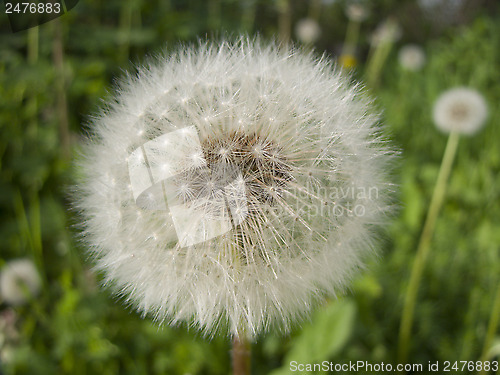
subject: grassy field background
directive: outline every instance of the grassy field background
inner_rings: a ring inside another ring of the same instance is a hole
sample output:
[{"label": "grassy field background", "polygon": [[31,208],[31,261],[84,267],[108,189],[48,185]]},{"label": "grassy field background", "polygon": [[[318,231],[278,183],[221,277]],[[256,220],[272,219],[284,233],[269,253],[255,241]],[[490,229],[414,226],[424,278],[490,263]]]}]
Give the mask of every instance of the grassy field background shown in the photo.
[{"label": "grassy field background", "polygon": [[[149,55],[177,48],[178,42],[195,42],[199,37],[211,39],[243,33],[301,44],[294,29],[302,18],[315,19],[322,32],[317,40],[304,46],[337,59],[341,54],[348,24],[345,1],[251,0],[196,0],[180,1],[108,0],[81,0],[75,8],[58,20],[12,34],[3,7],[0,21],[0,269],[16,258],[27,258],[34,262],[43,284],[38,295],[15,307],[0,299],[0,373],[9,374],[228,374],[230,370],[230,342],[225,338],[207,339],[184,327],[160,327],[138,315],[99,286],[100,275],[95,274],[82,246],[75,240],[77,219],[69,210],[68,187],[74,182],[72,160],[83,133],[82,126],[107,95],[114,79]],[[389,18],[398,22],[401,36],[390,44],[379,71],[367,89],[381,112],[387,135],[402,153],[394,176],[399,188],[399,209],[383,237],[381,254],[355,280],[349,293],[318,308],[310,321],[300,324],[288,337],[275,333],[262,336],[253,347],[253,374],[288,374],[290,361],[312,363],[328,360],[338,364],[353,361],[397,363],[399,323],[410,272],[447,139],[432,123],[432,104],[443,91],[455,86],[470,86],[483,94],[489,106],[489,117],[483,130],[474,136],[461,138],[418,294],[408,363],[491,360],[500,360],[500,332],[498,324],[500,303],[500,16],[495,1],[459,1],[461,8],[441,7],[439,12],[427,12],[415,1],[382,0],[364,3],[370,10],[368,18],[362,22],[354,56],[357,64],[350,70],[354,78],[366,81],[373,52],[369,39],[379,24]],[[422,46],[428,59],[421,71],[407,71],[398,63],[398,50],[409,42]]]}]

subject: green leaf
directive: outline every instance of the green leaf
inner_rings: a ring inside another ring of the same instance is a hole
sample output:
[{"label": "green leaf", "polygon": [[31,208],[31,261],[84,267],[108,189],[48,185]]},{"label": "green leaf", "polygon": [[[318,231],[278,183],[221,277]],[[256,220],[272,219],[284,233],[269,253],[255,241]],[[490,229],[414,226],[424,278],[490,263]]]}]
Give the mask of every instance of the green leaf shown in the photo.
[{"label": "green leaf", "polygon": [[291,360],[300,363],[319,363],[335,356],[343,349],[353,332],[354,324],[356,313],[356,306],[354,301],[350,299],[343,299],[329,302],[325,307],[317,311],[314,315],[311,323],[305,325],[299,336],[295,338],[292,347],[286,356],[282,367],[271,374],[275,375],[288,374]]}]

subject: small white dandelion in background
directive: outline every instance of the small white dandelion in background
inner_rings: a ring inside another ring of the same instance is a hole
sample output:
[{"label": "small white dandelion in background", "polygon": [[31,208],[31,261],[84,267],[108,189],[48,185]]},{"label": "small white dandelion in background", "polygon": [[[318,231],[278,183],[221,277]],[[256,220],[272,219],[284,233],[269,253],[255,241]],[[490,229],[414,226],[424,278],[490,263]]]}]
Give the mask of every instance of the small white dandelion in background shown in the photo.
[{"label": "small white dandelion in background", "polygon": [[28,259],[16,259],[8,262],[5,265],[0,271],[0,300],[2,300],[6,303],[15,306],[24,304],[30,299],[38,294],[41,286],[41,280],[38,272],[32,261]]},{"label": "small white dandelion in background", "polygon": [[308,18],[305,18],[298,21],[295,28],[295,33],[299,41],[305,44],[313,44],[318,40],[321,35],[321,30],[320,26],[316,20]]},{"label": "small white dandelion in background", "polygon": [[368,18],[369,14],[369,10],[364,4],[355,2],[350,2],[352,3],[347,4],[345,10],[346,16],[347,16],[349,20],[356,22],[361,22],[365,21]]},{"label": "small white dandelion in background", "polygon": [[402,67],[407,70],[412,71],[418,71],[422,69],[426,62],[426,55],[422,47],[414,44],[410,44],[404,46],[399,50],[398,57],[399,62]]},{"label": "small white dandelion in background", "polygon": [[370,35],[370,50],[368,60],[366,64],[365,73],[367,85],[371,87],[376,87],[382,75],[383,68],[387,59],[389,56],[392,46],[402,35],[402,30],[396,19],[390,17],[378,25],[374,32]]},{"label": "small white dandelion in background", "polygon": [[374,249],[373,228],[383,222],[389,210],[387,171],[392,153],[380,136],[377,116],[357,86],[341,74],[327,58],[315,59],[310,54],[242,39],[237,43],[204,44],[183,49],[155,60],[121,83],[114,100],[91,125],[92,134],[82,153],[81,169],[83,177],[75,188],[76,206],[83,216],[84,236],[99,269],[105,274],[104,284],[111,286],[139,310],[161,322],[174,323],[186,321],[210,334],[225,326],[231,335],[253,337],[273,326],[286,330],[298,319],[306,316],[321,296],[342,291],[353,274]]},{"label": "small white dandelion in background", "polygon": [[393,43],[400,39],[402,35],[402,30],[399,24],[396,20],[392,19],[388,19],[383,22],[379,24],[370,37],[370,42],[372,46],[378,46],[382,44],[388,44]]},{"label": "small white dandelion in background", "polygon": [[444,92],[437,100],[434,105],[433,116],[436,126],[442,131],[447,133],[452,132],[456,132],[461,134],[472,135],[482,128],[488,116],[488,110],[486,102],[483,96],[477,91],[473,89],[465,87],[457,87]]},{"label": "small white dandelion in background", "polygon": [[436,100],[433,111],[434,122],[441,131],[449,133],[447,141],[430,204],[421,234],[416,253],[416,258],[412,266],[408,288],[405,298],[399,332],[398,357],[401,364],[407,360],[409,354],[415,305],[417,300],[419,286],[421,282],[426,261],[431,251],[431,243],[438,216],[445,199],[447,184],[452,168],[461,135],[470,135],[480,130],[484,125],[488,115],[487,105],[483,96],[476,90],[465,87],[458,87],[446,91]]}]

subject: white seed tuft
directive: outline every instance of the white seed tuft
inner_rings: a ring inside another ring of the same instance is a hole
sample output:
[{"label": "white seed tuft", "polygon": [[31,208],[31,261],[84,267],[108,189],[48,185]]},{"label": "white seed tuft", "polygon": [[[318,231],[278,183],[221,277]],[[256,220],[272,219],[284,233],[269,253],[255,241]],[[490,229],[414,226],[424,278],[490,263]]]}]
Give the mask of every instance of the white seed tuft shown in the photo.
[{"label": "white seed tuft", "polygon": [[398,55],[398,59],[401,66],[405,69],[411,71],[418,71],[422,69],[426,62],[426,55],[424,51],[419,45],[409,44],[404,46],[399,50]]},{"label": "white seed tuft", "polygon": [[0,272],[0,299],[11,305],[21,305],[25,303],[39,292],[41,285],[40,277],[36,268],[31,260],[27,259],[17,259],[7,262]]},{"label": "white seed tuft", "polygon": [[316,20],[308,18],[305,18],[298,21],[295,27],[295,33],[299,41],[305,44],[313,44],[318,40],[321,35],[321,30],[320,26]]},{"label": "white seed tuft", "polygon": [[464,87],[457,87],[444,92],[437,100],[434,105],[433,116],[436,126],[442,131],[447,133],[452,132],[457,132],[462,134],[471,135],[475,133],[483,127],[488,115],[488,110],[486,102],[483,96],[476,90]]},{"label": "white seed tuft", "polygon": [[369,9],[363,3],[359,2],[354,2],[346,4],[345,13],[349,20],[356,22],[362,22],[366,20],[368,18],[369,14]]},{"label": "white seed tuft", "polygon": [[[105,282],[144,313],[151,313],[157,321],[173,323],[187,321],[211,334],[227,322],[229,333],[253,336],[275,325],[285,330],[297,319],[305,316],[321,296],[341,291],[373,248],[373,227],[383,222],[389,207],[388,198],[387,168],[391,153],[380,137],[376,114],[357,89],[325,57],[318,60],[299,50],[282,50],[274,45],[265,46],[259,42],[242,39],[235,43],[206,44],[185,48],[167,57],[158,58],[134,77],[127,77],[118,88],[115,99],[92,125],[93,133],[84,150],[81,166],[84,175],[76,189],[76,204],[84,220],[84,236],[100,270],[106,275]],[[139,111],[145,114],[140,118],[130,115]],[[169,168],[159,167],[167,161]]]}]

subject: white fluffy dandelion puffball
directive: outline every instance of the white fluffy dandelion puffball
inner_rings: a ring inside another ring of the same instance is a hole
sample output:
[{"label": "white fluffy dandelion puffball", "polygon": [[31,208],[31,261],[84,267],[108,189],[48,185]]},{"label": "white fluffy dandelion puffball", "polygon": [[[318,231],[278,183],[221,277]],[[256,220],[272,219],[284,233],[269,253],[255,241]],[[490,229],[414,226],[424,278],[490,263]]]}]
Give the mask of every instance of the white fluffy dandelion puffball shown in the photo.
[{"label": "white fluffy dandelion puffball", "polygon": [[362,266],[363,258],[373,250],[373,226],[381,223],[389,207],[387,200],[389,186],[386,172],[391,153],[381,138],[372,109],[356,88],[325,58],[316,60],[309,54],[243,39],[236,43],[204,44],[184,48],[168,57],[158,58],[121,82],[113,100],[93,122],[81,165],[83,176],[76,188],[77,206],[84,218],[84,235],[99,268],[105,275],[105,281],[139,310],[161,322],[175,323],[186,321],[210,334],[222,327],[232,334],[253,336],[274,326],[286,330],[294,320],[304,316],[322,296],[342,290],[353,273]]},{"label": "white fluffy dandelion puffball", "polygon": [[425,64],[426,60],[426,55],[422,47],[412,44],[404,46],[399,50],[398,57],[399,62],[402,67],[407,70],[412,71],[418,71],[422,69]]},{"label": "white fluffy dandelion puffball", "polygon": [[449,90],[443,93],[437,100],[434,106],[433,117],[436,125],[442,132],[457,132],[462,134],[471,135],[480,130],[485,123],[488,115],[488,111],[486,102],[483,96],[476,90],[464,87],[457,87]]},{"label": "white fluffy dandelion puffball", "polygon": [[295,28],[295,32],[298,40],[305,44],[310,44],[314,43],[318,40],[321,35],[321,29],[317,21],[309,18],[305,18],[298,21]]},{"label": "white fluffy dandelion puffball", "polygon": [[353,2],[354,3],[349,3],[346,5],[345,12],[349,20],[351,20],[357,22],[362,22],[368,18],[369,14],[369,12],[366,6],[361,3]]},{"label": "white fluffy dandelion puffball", "polygon": [[389,43],[393,43],[400,39],[402,34],[402,30],[398,22],[393,19],[388,19],[379,24],[375,30],[370,37],[370,43],[374,46],[378,46],[382,44]]},{"label": "white fluffy dandelion puffball", "polygon": [[0,299],[11,305],[22,305],[39,292],[41,285],[40,277],[32,261],[28,259],[17,259],[7,262],[0,272]]}]

